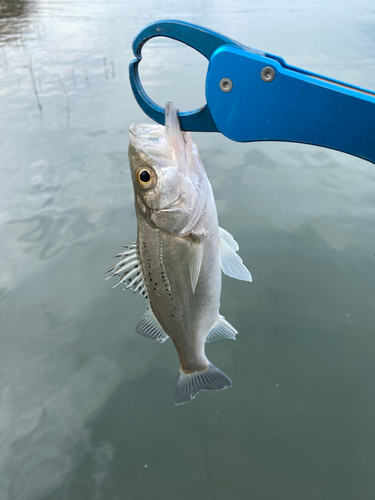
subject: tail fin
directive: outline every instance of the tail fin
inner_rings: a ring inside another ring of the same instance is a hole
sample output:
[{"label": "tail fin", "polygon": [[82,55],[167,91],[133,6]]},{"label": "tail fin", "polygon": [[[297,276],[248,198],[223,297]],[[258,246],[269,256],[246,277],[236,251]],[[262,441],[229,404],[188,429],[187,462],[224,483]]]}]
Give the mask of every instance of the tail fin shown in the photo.
[{"label": "tail fin", "polygon": [[180,367],[175,393],[175,403],[178,405],[188,402],[192,399],[202,390],[222,390],[232,386],[232,382],[230,378],[222,372],[215,366],[209,362],[209,366],[204,370],[185,374]]}]

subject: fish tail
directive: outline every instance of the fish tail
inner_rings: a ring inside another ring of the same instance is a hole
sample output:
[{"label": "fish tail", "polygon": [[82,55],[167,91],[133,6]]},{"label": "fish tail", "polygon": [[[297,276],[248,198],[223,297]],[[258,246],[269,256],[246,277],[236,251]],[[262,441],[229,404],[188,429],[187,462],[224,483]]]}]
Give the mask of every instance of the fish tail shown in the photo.
[{"label": "fish tail", "polygon": [[213,364],[209,363],[208,367],[203,370],[189,373],[185,373],[180,367],[175,393],[175,403],[178,405],[188,402],[193,399],[202,390],[222,390],[232,386],[232,382],[230,378],[222,372],[215,366]]}]

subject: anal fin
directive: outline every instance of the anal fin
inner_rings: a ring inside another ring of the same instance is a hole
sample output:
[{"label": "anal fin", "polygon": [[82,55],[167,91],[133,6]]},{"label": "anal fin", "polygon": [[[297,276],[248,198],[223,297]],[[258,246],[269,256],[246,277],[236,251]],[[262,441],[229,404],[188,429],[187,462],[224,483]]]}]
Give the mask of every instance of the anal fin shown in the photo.
[{"label": "anal fin", "polygon": [[206,342],[211,342],[223,338],[227,338],[235,340],[236,336],[238,332],[224,317],[220,315],[219,318],[211,329],[206,338]]},{"label": "anal fin", "polygon": [[136,329],[136,332],[144,336],[149,338],[154,339],[161,343],[165,342],[169,338],[163,329],[149,306],[147,306],[146,311],[139,324]]}]

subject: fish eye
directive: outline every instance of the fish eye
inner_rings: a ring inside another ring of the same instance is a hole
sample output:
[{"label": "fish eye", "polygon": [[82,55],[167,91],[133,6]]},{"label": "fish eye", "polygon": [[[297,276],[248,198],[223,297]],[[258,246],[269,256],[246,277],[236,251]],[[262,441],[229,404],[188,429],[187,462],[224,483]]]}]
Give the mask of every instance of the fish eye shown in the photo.
[{"label": "fish eye", "polygon": [[150,174],[148,170],[142,170],[139,175],[140,180],[144,183],[148,183],[149,182],[151,178]]},{"label": "fish eye", "polygon": [[147,166],[142,166],[137,168],[136,175],[136,180],[139,185],[144,188],[148,188],[152,187],[155,183],[156,179],[156,175],[153,169]]}]

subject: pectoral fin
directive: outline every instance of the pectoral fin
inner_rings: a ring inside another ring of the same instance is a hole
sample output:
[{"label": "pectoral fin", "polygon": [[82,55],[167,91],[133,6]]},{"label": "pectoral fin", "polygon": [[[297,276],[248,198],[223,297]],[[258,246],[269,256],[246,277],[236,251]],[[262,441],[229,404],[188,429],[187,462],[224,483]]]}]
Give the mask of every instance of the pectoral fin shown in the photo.
[{"label": "pectoral fin", "polygon": [[201,268],[202,261],[203,255],[203,242],[201,237],[195,235],[191,235],[191,242],[189,258],[189,265],[191,284],[193,292],[194,293],[199,276]]},{"label": "pectoral fin", "polygon": [[252,278],[250,273],[243,263],[242,259],[236,252],[239,248],[237,243],[232,236],[232,235],[222,228],[219,228],[219,244],[220,262],[221,268],[224,274],[237,279],[251,282]]}]

